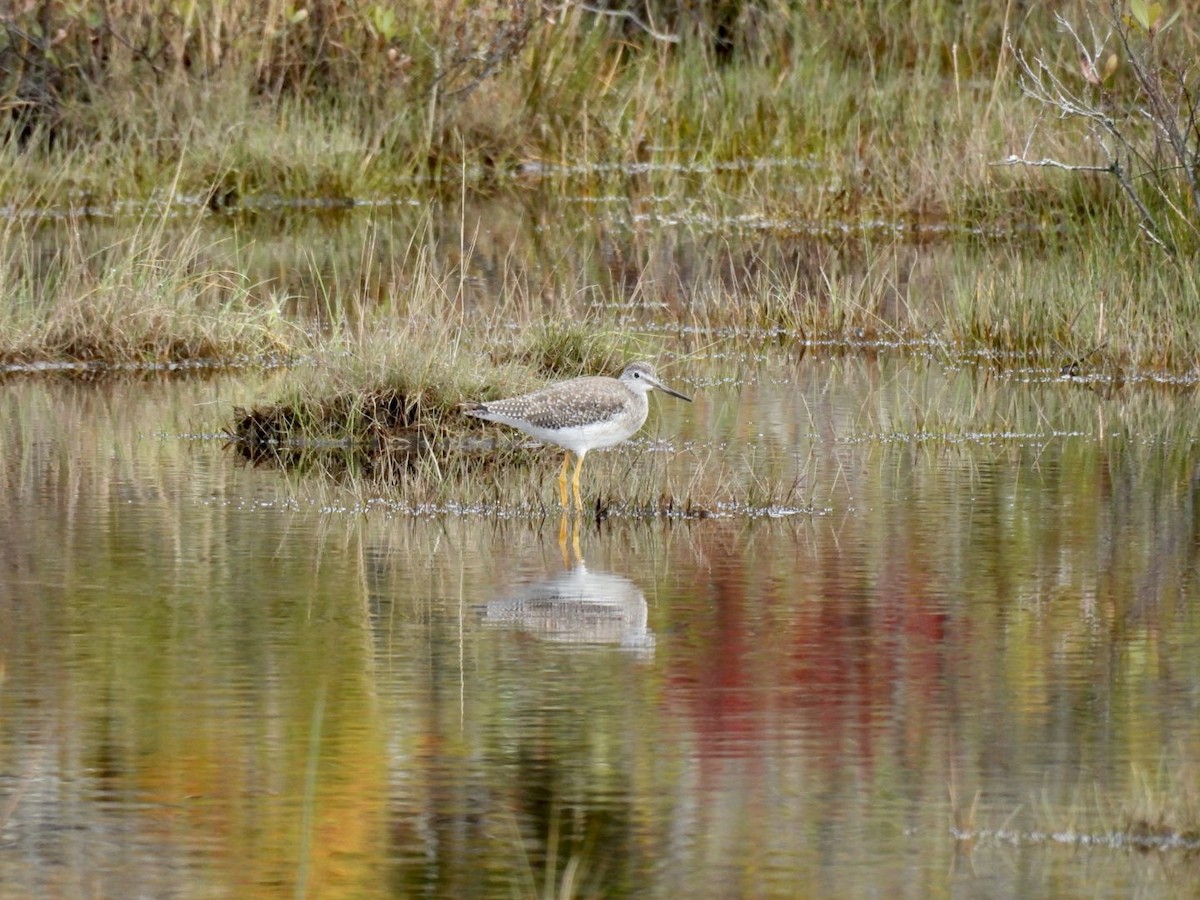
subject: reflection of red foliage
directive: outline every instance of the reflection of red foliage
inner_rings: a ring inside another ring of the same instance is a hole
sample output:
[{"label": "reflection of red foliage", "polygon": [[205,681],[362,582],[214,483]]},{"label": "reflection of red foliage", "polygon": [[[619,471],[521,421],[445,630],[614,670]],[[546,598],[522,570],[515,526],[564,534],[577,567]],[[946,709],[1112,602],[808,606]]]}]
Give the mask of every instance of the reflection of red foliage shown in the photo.
[{"label": "reflection of red foliage", "polygon": [[944,697],[946,613],[919,561],[929,556],[913,546],[912,533],[898,531],[890,545],[895,549],[874,573],[854,552],[865,545],[845,538],[796,557],[790,566],[776,559],[760,560],[731,546],[708,547],[708,586],[698,578],[694,609],[675,608],[680,630],[672,648],[667,690],[670,705],[684,717],[702,758],[779,756],[779,741],[797,742],[813,763],[841,768],[851,759],[869,768],[881,740],[902,765],[919,765],[926,735]]},{"label": "reflection of red foliage", "polygon": [[752,651],[746,632],[744,582],[741,561],[730,556],[715,561],[710,570],[711,599],[700,592],[694,598],[705,606],[681,613],[687,622],[685,644],[672,658],[678,661],[669,676],[669,693],[683,699],[703,755],[752,755],[761,738],[762,718],[758,711],[749,657]]}]

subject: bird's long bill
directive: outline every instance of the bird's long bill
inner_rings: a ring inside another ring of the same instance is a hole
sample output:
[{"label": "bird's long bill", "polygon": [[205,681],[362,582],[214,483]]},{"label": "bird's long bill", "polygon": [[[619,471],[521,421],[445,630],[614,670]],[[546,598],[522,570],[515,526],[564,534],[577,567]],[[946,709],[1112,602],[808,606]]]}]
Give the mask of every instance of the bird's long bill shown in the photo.
[{"label": "bird's long bill", "polygon": [[655,386],[660,390],[670,395],[688,402],[692,402],[692,398],[689,397],[667,386],[661,382],[656,381]]}]

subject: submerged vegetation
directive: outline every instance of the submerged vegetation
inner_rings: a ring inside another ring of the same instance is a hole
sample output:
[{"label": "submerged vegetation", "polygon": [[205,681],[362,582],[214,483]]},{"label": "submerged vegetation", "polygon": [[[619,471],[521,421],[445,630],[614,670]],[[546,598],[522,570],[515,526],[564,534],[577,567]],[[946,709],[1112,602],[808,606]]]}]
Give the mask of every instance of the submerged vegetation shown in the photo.
[{"label": "submerged vegetation", "polygon": [[[1182,851],[1190,860],[1200,848],[1200,806],[1197,802],[1197,787],[1200,782],[1195,763],[1186,757],[1182,763],[1162,764],[1154,774],[1134,765],[1128,797],[1116,809],[1110,809],[1098,803],[1103,792],[1096,786],[1078,788],[1078,796],[1067,814],[1053,811],[1048,804],[1032,802],[1029,811],[1019,809],[1008,813],[1002,826],[993,828],[980,824],[980,796],[974,795],[966,805],[951,790],[952,824],[951,832],[956,841],[969,845],[1039,845],[1084,848],[1094,847],[1151,852]],[[1021,827],[1020,819],[1030,819],[1029,827]]]}]

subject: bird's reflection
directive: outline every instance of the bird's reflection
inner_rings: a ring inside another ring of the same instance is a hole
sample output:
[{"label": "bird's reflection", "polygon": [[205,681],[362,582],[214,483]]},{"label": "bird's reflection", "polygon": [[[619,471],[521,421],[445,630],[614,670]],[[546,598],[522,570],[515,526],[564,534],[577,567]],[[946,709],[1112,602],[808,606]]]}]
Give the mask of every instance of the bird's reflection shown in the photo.
[{"label": "bird's reflection", "polygon": [[507,597],[487,602],[482,607],[483,625],[520,630],[552,642],[584,646],[613,645],[638,655],[654,655],[655,637],[648,625],[648,609],[644,594],[636,584],[621,575],[588,571],[579,549],[579,518],[573,519],[570,546],[567,540],[568,523],[565,515],[560,525],[559,542],[566,570],[546,579],[524,585]]}]

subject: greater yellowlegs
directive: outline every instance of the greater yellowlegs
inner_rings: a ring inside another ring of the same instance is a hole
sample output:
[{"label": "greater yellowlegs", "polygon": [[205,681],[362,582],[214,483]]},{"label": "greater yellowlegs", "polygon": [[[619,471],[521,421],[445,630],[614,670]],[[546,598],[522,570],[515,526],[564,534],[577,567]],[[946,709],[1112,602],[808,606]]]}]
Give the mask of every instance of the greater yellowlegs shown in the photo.
[{"label": "greater yellowlegs", "polygon": [[660,382],[651,364],[636,362],[627,366],[619,377],[584,376],[553,384],[526,395],[489,402],[463,404],[465,414],[511,426],[541,441],[563,447],[566,452],[558,479],[562,506],[567,507],[567,472],[572,453],[577,457],[572,482],[575,504],[581,510],[580,472],[587,451],[615,446],[632,436],[645,422],[649,407],[647,395],[654,388],[691,403],[691,399]]}]

